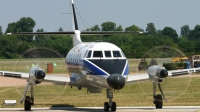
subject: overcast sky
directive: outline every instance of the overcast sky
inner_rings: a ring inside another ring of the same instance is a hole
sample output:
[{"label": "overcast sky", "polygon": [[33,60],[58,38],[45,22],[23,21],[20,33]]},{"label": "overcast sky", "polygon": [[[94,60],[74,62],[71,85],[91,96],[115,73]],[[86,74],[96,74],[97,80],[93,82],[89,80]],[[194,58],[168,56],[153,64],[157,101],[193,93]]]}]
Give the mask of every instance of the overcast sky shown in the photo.
[{"label": "overcast sky", "polygon": [[[125,28],[134,24],[139,27],[145,30],[148,23],[153,22],[157,30],[161,30],[167,26],[174,28],[180,35],[180,28],[184,25],[189,25],[190,29],[194,29],[195,25],[200,24],[200,0],[74,0],[76,8],[78,21],[80,30],[85,30],[86,28],[90,28],[95,25],[100,25],[104,22],[110,21],[122,26],[125,30]],[[57,31],[61,27],[66,31],[71,29],[71,21],[70,14],[65,13],[70,13],[69,0],[0,0],[0,26],[2,26],[4,32],[6,29],[8,24],[20,20],[21,17],[30,17],[37,22],[34,31],[42,27],[45,31]]]}]

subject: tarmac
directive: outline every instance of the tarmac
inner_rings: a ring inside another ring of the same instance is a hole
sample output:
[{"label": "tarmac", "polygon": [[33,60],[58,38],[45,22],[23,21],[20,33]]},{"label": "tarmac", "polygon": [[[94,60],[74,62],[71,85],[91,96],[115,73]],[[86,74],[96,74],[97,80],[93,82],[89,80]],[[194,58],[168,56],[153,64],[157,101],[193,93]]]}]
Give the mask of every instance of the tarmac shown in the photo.
[{"label": "tarmac", "polygon": [[[142,107],[119,107],[117,108],[117,112],[200,112],[200,106],[164,106],[163,109],[155,109],[155,107],[151,106],[144,106]],[[79,112],[104,112],[103,107],[53,107],[49,108],[32,108],[31,112],[32,111],[41,112],[76,112],[74,111]],[[0,111],[3,112],[15,112],[19,111],[20,112],[25,110],[22,108],[0,108]]]}]

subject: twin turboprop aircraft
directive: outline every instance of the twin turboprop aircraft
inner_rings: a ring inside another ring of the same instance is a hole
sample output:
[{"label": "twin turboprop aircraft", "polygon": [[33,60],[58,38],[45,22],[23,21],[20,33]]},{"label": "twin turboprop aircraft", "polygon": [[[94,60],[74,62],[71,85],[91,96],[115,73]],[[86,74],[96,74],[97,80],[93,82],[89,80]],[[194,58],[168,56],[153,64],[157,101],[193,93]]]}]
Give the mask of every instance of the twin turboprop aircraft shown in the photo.
[{"label": "twin turboprop aircraft", "polygon": [[[113,91],[122,89],[125,85],[134,83],[139,81],[148,80],[152,81],[153,85],[153,101],[156,108],[162,108],[163,104],[163,98],[165,101],[165,97],[160,84],[166,77],[177,76],[193,73],[200,72],[200,68],[185,69],[181,70],[168,71],[164,68],[160,66],[156,65],[152,66],[148,68],[148,73],[144,74],[132,75],[129,74],[129,70],[128,61],[121,49],[115,45],[110,43],[104,42],[98,42],[82,43],[80,35],[99,35],[122,34],[138,34],[141,32],[109,32],[93,31],[95,32],[89,31],[79,31],[75,13],[74,4],[73,0],[70,1],[71,6],[72,24],[72,30],[74,31],[68,32],[42,32],[32,33],[28,32],[16,33],[12,34],[11,32],[6,35],[73,35],[73,43],[74,47],[68,53],[65,60],[70,77],[64,76],[57,76],[47,75],[43,69],[39,67],[35,67],[31,68],[29,73],[25,73],[5,71],[0,71],[0,74],[4,76],[14,77],[27,79],[27,84],[24,93],[19,103],[23,103],[24,100],[24,110],[31,110],[31,105],[34,105],[34,85],[40,84],[43,81],[53,82],[55,84],[67,84],[71,86],[75,86],[81,89],[82,87],[87,88],[90,93],[101,93],[103,89],[106,89],[107,99],[108,97],[109,101],[104,103],[104,111],[109,111],[109,109],[116,111],[117,106],[116,102],[112,101],[113,97]],[[161,94],[156,95],[156,85],[157,83]],[[26,92],[28,91],[30,85],[31,96],[26,96]]]}]

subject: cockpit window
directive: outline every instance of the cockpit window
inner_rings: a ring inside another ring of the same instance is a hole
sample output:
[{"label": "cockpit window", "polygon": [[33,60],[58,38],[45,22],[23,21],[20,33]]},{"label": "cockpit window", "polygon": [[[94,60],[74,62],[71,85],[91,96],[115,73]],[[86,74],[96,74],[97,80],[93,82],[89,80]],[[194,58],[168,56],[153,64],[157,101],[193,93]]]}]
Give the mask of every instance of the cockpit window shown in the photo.
[{"label": "cockpit window", "polygon": [[93,57],[103,57],[102,51],[93,51]]},{"label": "cockpit window", "polygon": [[121,55],[119,51],[113,51],[113,56],[116,57],[121,57]]},{"label": "cockpit window", "polygon": [[86,58],[90,58],[91,56],[92,51],[90,50],[88,53]]},{"label": "cockpit window", "polygon": [[105,57],[111,57],[111,52],[109,51],[104,51]]},{"label": "cockpit window", "polygon": [[86,58],[86,56],[88,52],[88,50],[87,50],[84,55],[83,57]]},{"label": "cockpit window", "polygon": [[122,56],[125,57],[124,53],[123,52],[122,50],[121,52]]}]

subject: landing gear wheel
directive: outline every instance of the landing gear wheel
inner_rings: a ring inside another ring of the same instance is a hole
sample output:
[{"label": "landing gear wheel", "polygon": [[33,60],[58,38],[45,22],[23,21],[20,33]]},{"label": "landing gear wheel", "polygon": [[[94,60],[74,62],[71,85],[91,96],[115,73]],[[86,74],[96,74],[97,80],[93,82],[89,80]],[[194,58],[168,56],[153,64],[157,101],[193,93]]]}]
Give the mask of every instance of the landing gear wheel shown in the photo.
[{"label": "landing gear wheel", "polygon": [[24,110],[28,111],[31,110],[31,100],[30,96],[26,96],[24,102]]},{"label": "landing gear wheel", "polygon": [[112,102],[112,105],[111,109],[112,111],[116,111],[116,103],[114,102]]},{"label": "landing gear wheel", "polygon": [[161,95],[157,95],[156,98],[156,105],[155,103],[156,109],[162,109],[163,103],[162,96]]},{"label": "landing gear wheel", "polygon": [[104,111],[109,111],[109,107],[110,107],[108,102],[105,102],[104,105]]}]

